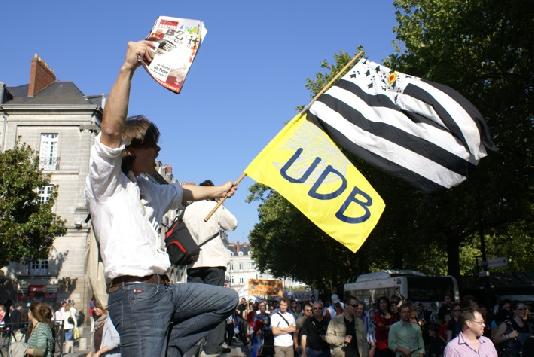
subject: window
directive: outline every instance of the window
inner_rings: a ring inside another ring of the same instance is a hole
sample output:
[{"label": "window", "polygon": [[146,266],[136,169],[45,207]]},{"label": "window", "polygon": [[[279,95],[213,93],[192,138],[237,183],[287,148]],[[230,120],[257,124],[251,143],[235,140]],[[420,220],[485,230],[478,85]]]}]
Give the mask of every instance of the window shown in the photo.
[{"label": "window", "polygon": [[40,187],[38,192],[39,200],[40,203],[47,203],[50,198],[53,191],[54,187],[53,185],[46,185],[48,186],[44,186]]},{"label": "window", "polygon": [[242,276],[240,279],[240,283],[243,284],[244,283],[244,279]]},{"label": "window", "polygon": [[41,140],[39,154],[39,165],[41,169],[48,170],[59,170],[58,141],[58,133],[42,133],[41,136]]},{"label": "window", "polygon": [[233,269],[233,264],[230,263],[229,270],[232,271]]},{"label": "window", "polygon": [[231,277],[231,283],[234,284],[234,277]]},{"label": "window", "polygon": [[243,270],[243,263],[239,263],[239,270]]},{"label": "window", "polygon": [[31,262],[30,267],[30,274],[33,275],[47,275],[48,273],[49,263],[47,259],[39,259]]}]

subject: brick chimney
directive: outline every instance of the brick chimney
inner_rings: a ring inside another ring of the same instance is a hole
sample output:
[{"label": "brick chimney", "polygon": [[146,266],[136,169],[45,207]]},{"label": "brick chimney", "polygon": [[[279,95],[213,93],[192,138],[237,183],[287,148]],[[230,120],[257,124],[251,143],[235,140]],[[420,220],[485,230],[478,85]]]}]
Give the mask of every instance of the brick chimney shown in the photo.
[{"label": "brick chimney", "polygon": [[28,89],[28,97],[32,97],[38,94],[42,90],[47,87],[51,84],[55,82],[56,76],[46,63],[35,53],[31,63],[30,74],[30,79]]}]

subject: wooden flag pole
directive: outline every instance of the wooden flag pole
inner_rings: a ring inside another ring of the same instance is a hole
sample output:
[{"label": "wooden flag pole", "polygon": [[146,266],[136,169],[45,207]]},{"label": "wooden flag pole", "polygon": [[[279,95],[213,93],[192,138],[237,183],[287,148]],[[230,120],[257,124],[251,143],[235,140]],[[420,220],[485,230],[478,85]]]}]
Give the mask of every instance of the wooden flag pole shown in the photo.
[{"label": "wooden flag pole", "polygon": [[363,56],[365,52],[363,51],[359,51],[337,74],[324,86],[318,94],[314,96],[312,100],[300,111],[299,115],[303,113],[310,108],[313,103],[333,85],[333,83],[343,76],[351,66],[353,66],[355,63],[357,61]]},{"label": "wooden flag pole", "polygon": [[[216,205],[208,214],[204,219],[204,222],[207,222],[219,207],[223,204],[227,197],[223,197],[218,201]],[[246,173],[242,173],[235,183],[237,187],[243,179],[246,175]]]},{"label": "wooden flag pole", "polygon": [[[309,109],[314,102],[332,86],[332,84],[345,74],[346,71],[352,66],[364,55],[364,51],[359,51],[328,83],[324,86],[318,94],[314,96],[312,100],[300,111],[299,115],[300,115]],[[227,197],[222,197],[216,205],[208,214],[204,219],[204,222],[207,222],[219,207],[223,204]],[[242,173],[236,182],[236,185],[239,185],[246,175],[246,173]]]}]

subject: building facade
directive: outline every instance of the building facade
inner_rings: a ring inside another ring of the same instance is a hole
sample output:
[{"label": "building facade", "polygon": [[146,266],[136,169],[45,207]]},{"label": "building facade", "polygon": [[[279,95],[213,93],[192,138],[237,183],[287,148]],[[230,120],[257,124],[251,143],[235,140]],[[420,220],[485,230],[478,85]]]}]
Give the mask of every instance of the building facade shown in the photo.
[{"label": "building facade", "polygon": [[[243,297],[250,297],[251,295],[248,290],[250,279],[266,279],[270,280],[275,279],[270,273],[263,273],[257,269],[255,262],[252,258],[250,246],[248,242],[234,242],[232,243],[227,243],[227,247],[230,251],[231,254],[230,261],[226,274],[227,285],[235,290]],[[305,289],[307,285],[289,278],[285,278],[283,279],[276,279],[282,281],[283,286],[286,293],[295,289]]]},{"label": "building facade", "polygon": [[71,82],[57,81],[54,74],[44,61],[36,55],[31,62],[29,84],[11,87],[0,82],[0,114],[2,121],[0,128],[0,150],[4,151],[13,148],[19,142],[24,142],[37,152],[39,160],[39,166],[50,179],[50,185],[39,189],[40,200],[46,202],[55,190],[58,194],[52,211],[65,220],[67,231],[65,235],[55,239],[48,259],[40,259],[22,263],[13,261],[5,270],[10,277],[18,281],[18,299],[39,299],[54,302],[64,299],[72,299],[80,306],[85,306],[90,290],[85,274],[87,243],[91,230],[87,220],[88,213],[84,196],[85,179],[88,172],[90,149],[98,129],[97,124],[100,120],[105,99],[104,95],[86,96]]}]

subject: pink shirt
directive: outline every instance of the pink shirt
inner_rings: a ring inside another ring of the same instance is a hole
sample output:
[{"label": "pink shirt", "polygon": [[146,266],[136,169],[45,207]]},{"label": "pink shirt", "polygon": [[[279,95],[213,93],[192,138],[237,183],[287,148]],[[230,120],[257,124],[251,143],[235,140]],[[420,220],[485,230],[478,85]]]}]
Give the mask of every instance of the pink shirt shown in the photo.
[{"label": "pink shirt", "polygon": [[468,357],[472,356],[483,357],[497,357],[498,355],[493,343],[491,340],[483,336],[479,337],[479,347],[478,352],[472,347],[469,345],[468,341],[464,338],[462,331],[458,336],[450,341],[447,345],[445,350],[444,357]]}]

